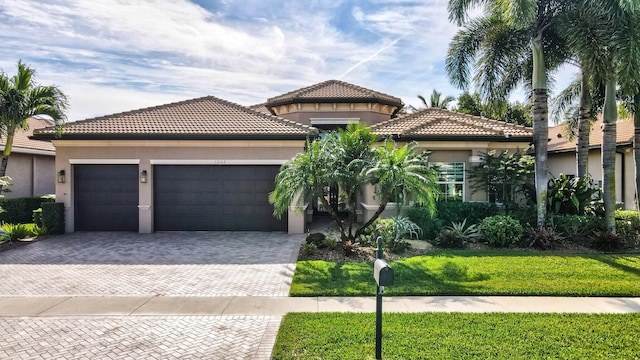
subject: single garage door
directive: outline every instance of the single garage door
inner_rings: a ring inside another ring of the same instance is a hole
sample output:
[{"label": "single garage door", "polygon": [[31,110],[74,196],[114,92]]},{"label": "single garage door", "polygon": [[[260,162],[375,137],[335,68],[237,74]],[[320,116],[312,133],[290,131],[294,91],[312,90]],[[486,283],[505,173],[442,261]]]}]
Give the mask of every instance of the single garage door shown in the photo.
[{"label": "single garage door", "polygon": [[273,216],[273,207],[268,201],[268,195],[274,188],[275,177],[279,170],[279,166],[245,165],[222,165],[218,166],[192,165],[163,165],[154,167],[154,206],[155,230],[195,230],[218,231],[287,231],[287,223],[286,214],[280,221]]},{"label": "single garage door", "polygon": [[74,165],[74,222],[76,231],[138,231],[139,227],[138,214],[139,191],[138,176],[138,165]]}]

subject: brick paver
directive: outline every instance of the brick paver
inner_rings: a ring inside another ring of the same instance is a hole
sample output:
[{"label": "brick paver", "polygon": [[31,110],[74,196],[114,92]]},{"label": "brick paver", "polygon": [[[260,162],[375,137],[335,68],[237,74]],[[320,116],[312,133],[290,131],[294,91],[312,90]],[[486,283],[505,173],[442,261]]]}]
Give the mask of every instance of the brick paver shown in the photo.
[{"label": "brick paver", "polygon": [[276,330],[280,322],[280,317],[261,316],[174,316],[172,317],[58,317],[36,318],[0,318],[0,358],[5,359],[214,359],[268,359],[276,336],[264,336],[265,332]]},{"label": "brick paver", "polygon": [[[152,234],[118,233],[76,233],[56,236],[31,244],[0,253],[0,297],[26,296],[287,296],[299,246],[305,236],[280,233],[237,232],[160,232]],[[277,316],[73,316],[69,317],[0,317],[0,359],[269,359],[281,319]]]},{"label": "brick paver", "polygon": [[302,236],[279,233],[237,232],[162,232],[153,234],[109,233],[77,233],[54,237],[16,249],[0,253],[0,273],[4,274],[0,287],[0,296],[85,296],[118,295],[127,296],[150,295],[183,296],[287,296],[295,265],[295,258]]}]

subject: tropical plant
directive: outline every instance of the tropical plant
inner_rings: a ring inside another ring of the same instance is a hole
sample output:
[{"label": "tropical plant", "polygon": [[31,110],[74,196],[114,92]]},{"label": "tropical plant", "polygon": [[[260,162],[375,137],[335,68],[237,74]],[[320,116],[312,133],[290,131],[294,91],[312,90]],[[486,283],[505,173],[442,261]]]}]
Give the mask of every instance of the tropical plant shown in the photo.
[{"label": "tropical plant", "polygon": [[[530,80],[523,83],[532,90],[533,133],[536,163],[535,170],[535,179],[537,206],[537,226],[543,228],[546,217],[547,183],[548,179],[547,148],[548,135],[547,72],[555,68],[566,60],[569,56],[563,41],[557,34],[557,18],[567,7],[569,2],[561,0],[449,0],[449,19],[464,27],[455,36],[450,46],[446,64],[446,70],[454,85],[464,89],[470,84],[470,66],[475,61],[476,75],[474,81],[479,88],[481,95],[486,98],[503,99],[521,82],[529,76]],[[469,20],[469,13],[478,6],[482,7],[482,16]]]},{"label": "tropical plant", "polygon": [[[414,201],[422,202],[433,211],[438,188],[435,171],[428,166],[427,159],[428,153],[418,152],[414,142],[398,148],[392,140],[386,140],[379,148],[374,148],[376,137],[369,128],[362,125],[352,124],[347,129],[329,133],[326,137],[307,143],[307,150],[285,163],[276,177],[276,187],[269,197],[269,201],[274,205],[274,216],[281,217],[293,203],[297,211],[304,209],[304,204],[318,197],[336,222],[343,244],[350,240],[354,245],[356,240],[380,215],[386,209],[387,203],[393,201],[403,204],[405,195],[410,195]],[[374,185],[379,207],[370,219],[361,225],[356,222],[357,196],[366,185]],[[326,185],[336,185],[347,202],[348,218],[343,221],[322,194]]]},{"label": "tropical plant", "polygon": [[496,155],[496,151],[491,151],[480,155],[480,163],[469,170],[468,177],[474,192],[481,191],[486,191],[492,203],[499,202],[503,203],[509,209],[515,207],[519,200],[518,195],[523,193],[526,189],[531,187],[533,183],[534,167],[534,158],[519,151],[511,154],[505,150]]},{"label": "tropical plant", "polygon": [[[570,29],[563,34],[572,52],[580,58],[582,68],[588,70],[599,84],[604,84],[602,156],[603,186],[603,198],[607,227],[610,232],[615,233],[615,164],[617,111],[616,94],[619,89],[622,94],[633,96],[640,93],[640,52],[636,49],[640,48],[640,8],[634,2],[625,0],[607,0],[591,1],[584,0],[570,2],[573,16],[567,17],[565,29]],[[570,31],[574,26],[582,25],[582,32]]]},{"label": "tropical plant", "polygon": [[17,66],[17,74],[12,77],[7,76],[3,71],[0,75],[0,134],[6,139],[5,146],[0,164],[0,177],[6,175],[8,159],[12,151],[13,142],[16,131],[28,129],[27,118],[36,115],[48,115],[59,128],[66,119],[67,98],[61,90],[55,86],[42,86],[35,83],[34,78],[35,71],[20,61]]},{"label": "tropical plant", "polygon": [[557,232],[555,228],[551,227],[547,227],[541,228],[532,229],[529,234],[529,246],[537,249],[544,250],[550,250],[554,249],[560,245],[564,239],[564,238],[561,234]]},{"label": "tropical plant", "polygon": [[588,175],[583,177],[574,177],[561,174],[559,178],[554,178],[549,181],[548,200],[549,212],[554,214],[571,215],[585,215],[590,207],[594,208],[594,204],[600,200],[601,190],[594,185],[593,181]]},{"label": "tropical plant", "polygon": [[10,241],[14,241],[25,238],[32,235],[28,227],[24,224],[13,224],[3,223],[0,227],[2,231],[2,235],[7,236]]},{"label": "tropical plant", "polygon": [[426,108],[433,108],[448,109],[448,105],[456,99],[454,97],[450,96],[443,97],[441,93],[434,89],[428,102],[425,97],[421,95],[416,95],[421,101],[424,107],[420,108],[416,108],[410,105],[411,110],[415,111]]},{"label": "tropical plant", "polygon": [[470,224],[468,227],[466,224],[467,219],[465,219],[460,223],[453,222],[450,227],[445,227],[445,229],[452,231],[458,234],[462,237],[464,241],[469,242],[475,242],[480,236],[479,230],[475,224]]},{"label": "tropical plant", "polygon": [[506,215],[498,215],[486,218],[480,224],[479,228],[482,235],[485,240],[489,245],[497,247],[508,247],[518,243],[524,233],[524,229],[518,221]]},{"label": "tropical plant", "polygon": [[491,103],[485,103],[477,92],[471,95],[466,91],[458,97],[457,106],[454,111],[476,116],[482,116],[492,119],[520,125],[531,126],[532,124],[531,110],[530,105],[519,102],[509,102],[505,100],[497,100]]}]

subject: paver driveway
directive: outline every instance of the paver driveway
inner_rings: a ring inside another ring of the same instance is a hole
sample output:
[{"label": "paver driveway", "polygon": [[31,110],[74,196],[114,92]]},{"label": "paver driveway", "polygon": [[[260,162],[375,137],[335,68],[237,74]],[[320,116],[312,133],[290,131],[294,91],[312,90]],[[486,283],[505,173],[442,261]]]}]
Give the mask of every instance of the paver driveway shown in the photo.
[{"label": "paver driveway", "polygon": [[172,296],[287,296],[299,246],[304,236],[281,233],[240,232],[161,232],[152,234],[120,233],[76,233],[53,237],[23,247],[0,253],[0,273],[4,275],[0,285],[0,296],[88,296],[119,295],[126,296],[149,295]]},{"label": "paver driveway", "polygon": [[[282,233],[232,232],[160,232],[152,234],[114,233],[77,233],[58,236],[0,253],[0,297],[67,296],[287,296],[299,246],[304,235],[289,235]],[[0,317],[0,359],[269,359],[281,318],[277,316],[125,316]]]}]

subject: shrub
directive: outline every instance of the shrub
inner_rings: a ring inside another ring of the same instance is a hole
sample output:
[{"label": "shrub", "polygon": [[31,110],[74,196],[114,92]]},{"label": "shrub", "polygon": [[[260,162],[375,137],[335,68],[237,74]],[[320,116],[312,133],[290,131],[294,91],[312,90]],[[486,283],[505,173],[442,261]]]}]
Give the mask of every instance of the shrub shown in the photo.
[{"label": "shrub", "polygon": [[5,211],[0,214],[0,221],[8,223],[31,223],[33,220],[33,211],[41,207],[42,203],[51,203],[56,201],[50,197],[22,197],[24,198],[6,199],[0,199],[0,205]]},{"label": "shrub", "polygon": [[311,256],[314,253],[317,248],[313,243],[305,243],[307,244],[303,244],[301,248],[303,257],[307,257]]},{"label": "shrub", "polygon": [[310,233],[306,238],[306,244],[313,244],[317,246],[322,243],[325,239],[326,235],[322,233]]},{"label": "shrub", "polygon": [[322,247],[318,246],[318,248],[325,248],[330,250],[334,250],[337,246],[338,243],[337,242],[334,238],[327,237],[322,241],[321,246]]},{"label": "shrub", "polygon": [[557,215],[550,218],[550,219],[558,232],[567,240],[574,243],[588,245],[588,237],[596,232],[606,230],[604,219],[595,216],[581,215]]},{"label": "shrub", "polygon": [[619,210],[615,212],[616,224],[616,231],[624,240],[629,247],[633,247],[639,245],[640,223],[640,219],[637,211],[629,211]]},{"label": "shrub", "polygon": [[432,217],[427,208],[419,205],[417,205],[412,207],[407,210],[406,216],[418,226],[422,229],[421,239],[434,239],[441,231],[444,224],[436,215]]},{"label": "shrub", "polygon": [[585,215],[588,208],[594,206],[597,201],[601,198],[601,190],[594,186],[593,180],[589,176],[579,177],[571,177],[561,174],[559,178],[549,180],[548,185],[547,206],[550,213],[558,214],[581,215]]},{"label": "shrub", "polygon": [[418,225],[405,216],[398,216],[388,219],[378,219],[374,222],[372,236],[369,241],[375,246],[377,237],[382,237],[383,243],[383,247],[393,253],[401,253],[410,247],[410,244],[402,240],[406,236],[419,238],[421,230]]},{"label": "shrub", "polygon": [[459,234],[454,231],[443,229],[433,242],[435,245],[444,248],[465,248],[465,243],[463,239]]},{"label": "shrub", "polygon": [[466,220],[467,224],[472,225],[478,224],[486,217],[497,215],[500,212],[495,204],[487,202],[444,202],[438,202],[436,208],[437,210],[436,215],[444,224],[461,223]]},{"label": "shrub", "polygon": [[30,236],[38,236],[45,235],[48,233],[46,228],[45,228],[34,223],[29,223],[31,224],[24,224],[29,232]]},{"label": "shrub", "polygon": [[42,209],[41,207],[33,211],[33,223],[39,226],[43,226],[42,221]]},{"label": "shrub", "polygon": [[591,238],[590,247],[596,250],[607,252],[614,252],[619,251],[625,248],[626,244],[625,239],[621,236],[619,234],[615,234],[609,231],[600,231],[589,237]]},{"label": "shrub", "polygon": [[531,247],[542,250],[551,250],[557,248],[561,244],[564,239],[562,235],[557,232],[553,227],[546,227],[548,228],[537,229],[533,229],[529,232],[528,239],[528,246]]},{"label": "shrub", "polygon": [[484,219],[480,225],[480,232],[489,245],[497,247],[508,247],[513,245],[520,241],[521,238],[524,231],[523,228],[518,221],[506,215],[495,215]]},{"label": "shrub", "polygon": [[55,202],[57,203],[42,203],[42,217],[43,227],[47,228],[51,234],[63,234],[65,230],[64,203]]},{"label": "shrub", "polygon": [[495,204],[484,202],[453,202],[444,201],[436,203],[436,213],[433,217],[425,207],[417,205],[409,209],[406,214],[408,218],[419,226],[422,230],[421,239],[435,239],[441,232],[446,224],[457,223],[461,223],[466,219],[469,225],[479,224],[484,218],[498,214],[499,210]]},{"label": "shrub", "polygon": [[517,220],[524,227],[533,229],[537,227],[537,210],[535,205],[527,206],[517,207],[507,212],[507,214],[511,217]]},{"label": "shrub", "polygon": [[7,235],[10,241],[14,241],[25,238],[31,236],[31,232],[25,224],[11,224],[3,223],[0,227]]}]

